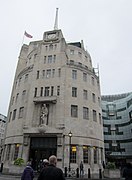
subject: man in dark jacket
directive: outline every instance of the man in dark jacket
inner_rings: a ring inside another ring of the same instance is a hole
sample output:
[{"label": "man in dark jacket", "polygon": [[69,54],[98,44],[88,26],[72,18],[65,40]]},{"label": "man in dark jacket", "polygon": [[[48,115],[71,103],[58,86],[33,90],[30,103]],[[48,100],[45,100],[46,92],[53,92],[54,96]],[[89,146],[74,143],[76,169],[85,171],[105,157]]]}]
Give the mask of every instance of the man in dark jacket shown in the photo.
[{"label": "man in dark jacket", "polygon": [[38,180],[65,180],[63,173],[63,171],[59,168],[56,167],[57,161],[57,160],[56,156],[52,155],[51,157],[50,155],[49,161],[49,165],[47,167],[43,168],[43,169],[40,174],[38,178]]},{"label": "man in dark jacket", "polygon": [[27,165],[22,174],[21,179],[22,180],[33,180],[34,176],[34,172],[31,166],[31,162],[27,162]]}]

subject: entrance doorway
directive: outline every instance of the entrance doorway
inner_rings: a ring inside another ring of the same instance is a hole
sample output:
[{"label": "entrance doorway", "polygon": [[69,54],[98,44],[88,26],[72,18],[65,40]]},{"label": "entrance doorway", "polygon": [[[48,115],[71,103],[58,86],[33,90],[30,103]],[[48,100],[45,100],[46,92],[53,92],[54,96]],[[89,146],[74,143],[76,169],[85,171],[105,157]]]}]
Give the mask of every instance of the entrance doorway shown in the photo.
[{"label": "entrance doorway", "polygon": [[48,158],[52,155],[56,155],[57,149],[57,138],[55,137],[43,137],[37,138],[39,137],[33,137],[35,138],[31,138],[30,151],[29,155],[29,159],[33,160],[32,161],[32,165],[34,170],[39,171],[40,171],[41,167],[41,166],[43,159],[50,159]]}]

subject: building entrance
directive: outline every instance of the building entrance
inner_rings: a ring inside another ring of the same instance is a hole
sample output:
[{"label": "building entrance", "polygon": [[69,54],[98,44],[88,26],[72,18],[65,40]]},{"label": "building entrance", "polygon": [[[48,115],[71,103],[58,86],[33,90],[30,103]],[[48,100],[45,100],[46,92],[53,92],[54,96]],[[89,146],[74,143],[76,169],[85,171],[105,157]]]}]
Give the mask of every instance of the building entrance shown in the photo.
[{"label": "building entrance", "polygon": [[30,151],[29,155],[29,159],[33,160],[32,161],[32,165],[34,170],[40,171],[41,167],[41,166],[43,159],[47,159],[52,155],[56,155],[57,149],[57,138],[55,137],[33,137],[35,138],[31,138]]}]

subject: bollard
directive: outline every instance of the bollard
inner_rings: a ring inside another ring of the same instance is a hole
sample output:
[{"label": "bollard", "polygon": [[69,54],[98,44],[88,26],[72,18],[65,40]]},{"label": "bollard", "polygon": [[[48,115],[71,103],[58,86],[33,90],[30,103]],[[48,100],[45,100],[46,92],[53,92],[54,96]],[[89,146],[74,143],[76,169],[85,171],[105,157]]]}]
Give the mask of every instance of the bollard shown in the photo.
[{"label": "bollard", "polygon": [[89,167],[88,169],[88,179],[90,179],[91,178],[90,169]]},{"label": "bollard", "polygon": [[99,169],[99,179],[102,179],[102,171],[103,170]]},{"label": "bollard", "polygon": [[65,167],[64,170],[65,174],[64,172],[66,178],[67,176],[67,167]]},{"label": "bollard", "polygon": [[76,177],[79,178],[79,168],[77,168],[76,171]]}]

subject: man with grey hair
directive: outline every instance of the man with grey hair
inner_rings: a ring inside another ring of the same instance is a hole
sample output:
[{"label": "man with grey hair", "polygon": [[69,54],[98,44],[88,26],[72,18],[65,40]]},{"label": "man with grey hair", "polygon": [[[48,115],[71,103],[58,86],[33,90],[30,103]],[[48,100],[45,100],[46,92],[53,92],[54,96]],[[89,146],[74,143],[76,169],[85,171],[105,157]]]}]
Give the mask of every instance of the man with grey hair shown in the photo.
[{"label": "man with grey hair", "polygon": [[65,180],[63,173],[63,172],[60,168],[56,167],[57,161],[57,160],[56,156],[53,155],[49,157],[49,165],[47,167],[43,168],[43,170],[41,171],[39,176],[37,180]]}]

